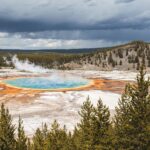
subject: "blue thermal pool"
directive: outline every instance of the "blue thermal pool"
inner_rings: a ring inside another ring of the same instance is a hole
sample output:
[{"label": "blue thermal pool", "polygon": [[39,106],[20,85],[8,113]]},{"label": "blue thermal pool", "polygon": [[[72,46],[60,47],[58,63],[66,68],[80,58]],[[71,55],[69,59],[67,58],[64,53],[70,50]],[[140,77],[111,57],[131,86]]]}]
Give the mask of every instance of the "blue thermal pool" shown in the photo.
[{"label": "blue thermal pool", "polygon": [[20,78],[5,80],[4,83],[20,88],[24,88],[39,89],[58,89],[73,88],[77,88],[83,86],[88,85],[90,81],[86,79],[81,80],[80,78],[80,80],[74,79],[64,79],[66,80],[59,79],[55,80],[47,77],[31,77],[29,78]]}]

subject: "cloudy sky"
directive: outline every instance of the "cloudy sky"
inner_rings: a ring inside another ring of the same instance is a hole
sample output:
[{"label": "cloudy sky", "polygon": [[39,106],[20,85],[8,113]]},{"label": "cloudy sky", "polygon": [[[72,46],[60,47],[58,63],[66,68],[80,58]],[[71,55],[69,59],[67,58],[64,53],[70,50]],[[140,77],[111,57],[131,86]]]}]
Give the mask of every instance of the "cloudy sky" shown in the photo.
[{"label": "cloudy sky", "polygon": [[127,42],[133,40],[139,40],[150,41],[150,0],[0,0],[0,48],[19,48],[24,49],[55,48],[82,48],[101,47],[115,45]]}]

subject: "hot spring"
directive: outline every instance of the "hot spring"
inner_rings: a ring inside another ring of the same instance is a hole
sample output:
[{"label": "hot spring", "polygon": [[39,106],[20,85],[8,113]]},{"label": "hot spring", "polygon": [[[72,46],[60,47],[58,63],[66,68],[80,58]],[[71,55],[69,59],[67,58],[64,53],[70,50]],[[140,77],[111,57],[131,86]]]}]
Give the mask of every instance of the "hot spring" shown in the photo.
[{"label": "hot spring", "polygon": [[53,90],[62,89],[77,88],[88,85],[90,82],[89,80],[85,79],[69,78],[62,79],[56,78],[56,79],[49,77],[21,77],[23,78],[9,79],[4,81],[4,83],[5,83],[12,86],[20,88],[35,89],[48,89]]}]

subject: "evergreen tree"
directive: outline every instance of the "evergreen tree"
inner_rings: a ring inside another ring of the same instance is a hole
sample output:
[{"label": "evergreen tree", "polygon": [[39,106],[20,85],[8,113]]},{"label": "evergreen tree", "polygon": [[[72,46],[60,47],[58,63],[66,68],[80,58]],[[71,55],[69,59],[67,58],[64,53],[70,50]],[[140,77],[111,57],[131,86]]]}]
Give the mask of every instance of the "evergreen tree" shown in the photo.
[{"label": "evergreen tree", "polygon": [[27,138],[27,150],[33,150],[32,145],[29,138],[28,140]]},{"label": "evergreen tree", "polygon": [[73,132],[72,141],[73,139],[73,145],[75,150],[80,150],[81,148],[81,134],[79,130],[77,128],[76,126]]},{"label": "evergreen tree", "polygon": [[35,135],[33,137],[33,143],[31,146],[30,141],[28,141],[28,145],[29,149],[40,150],[45,150],[46,149],[46,145],[49,143],[47,143],[48,133],[49,132],[48,129],[47,124],[42,124],[42,128],[40,130],[39,127],[36,131]]},{"label": "evergreen tree", "polygon": [[138,58],[137,63],[137,68],[135,69],[139,70],[140,68],[140,63]]},{"label": "evergreen tree", "polygon": [[119,65],[122,65],[122,61],[120,59]]},{"label": "evergreen tree", "polygon": [[16,143],[16,150],[27,150],[27,137],[25,135],[24,129],[22,125],[23,123],[23,122],[20,117],[19,115],[19,117],[18,131],[18,137]]},{"label": "evergreen tree", "polygon": [[126,56],[128,56],[128,48],[126,51]]},{"label": "evergreen tree", "polygon": [[78,131],[80,134],[79,139],[80,137],[80,149],[87,150],[92,149],[93,135],[92,121],[94,113],[94,108],[89,99],[88,97],[87,99],[83,104],[81,107],[81,112],[80,110],[79,114],[81,118],[80,123],[78,123],[78,130],[80,131]]},{"label": "evergreen tree", "polygon": [[134,63],[138,63],[139,61],[138,55],[137,57],[136,55]]},{"label": "evergreen tree", "polygon": [[145,68],[146,67],[145,56],[144,52],[142,58],[142,64]]},{"label": "evergreen tree", "polygon": [[137,77],[137,84],[128,84],[125,89],[125,93],[122,96],[121,100],[120,100],[118,108],[116,108],[116,114],[114,124],[115,124],[115,128],[116,144],[115,143],[116,149],[135,150],[146,150],[150,149],[150,98],[149,89],[150,83],[149,79],[145,81],[145,72],[143,68],[141,66],[140,73]]},{"label": "evergreen tree", "polygon": [[109,54],[108,60],[108,64],[110,64],[114,65],[114,62],[111,51]]},{"label": "evergreen tree", "polygon": [[150,59],[148,59],[148,67],[150,67]]},{"label": "evergreen tree", "polygon": [[110,149],[111,145],[110,143],[111,138],[109,132],[110,124],[109,120],[110,114],[108,108],[104,105],[103,104],[101,100],[99,100],[96,107],[93,106],[88,98],[81,108],[81,110],[79,113],[81,120],[79,124],[78,125],[78,129],[75,128],[74,135],[74,140],[76,143],[76,148],[78,149],[85,150],[97,150],[102,149],[102,150],[106,149]]},{"label": "evergreen tree", "polygon": [[15,148],[15,141],[16,143],[14,135],[15,127],[16,126],[12,125],[12,119],[10,114],[9,113],[8,109],[5,109],[4,104],[1,105],[0,114],[0,149],[3,150],[14,150]]},{"label": "evergreen tree", "polygon": [[97,107],[94,108],[94,114],[92,119],[93,123],[93,139],[92,148],[95,149],[110,149],[110,142],[111,138],[108,131],[109,131],[110,125],[110,113],[108,108],[104,105],[103,104],[101,100],[99,100],[97,104]]},{"label": "evergreen tree", "polygon": [[71,142],[71,136],[68,136],[65,125],[63,129],[61,129],[59,124],[58,124],[56,120],[55,120],[51,127],[51,129],[49,133],[48,134],[47,140],[46,141],[47,145],[46,146],[46,150],[71,150],[73,148]]},{"label": "evergreen tree", "polygon": [[118,54],[119,58],[123,58],[123,51],[120,49],[118,49]]},{"label": "evergreen tree", "polygon": [[45,146],[45,141],[42,131],[38,128],[36,131],[35,135],[33,137],[33,149],[36,150],[43,150]]}]

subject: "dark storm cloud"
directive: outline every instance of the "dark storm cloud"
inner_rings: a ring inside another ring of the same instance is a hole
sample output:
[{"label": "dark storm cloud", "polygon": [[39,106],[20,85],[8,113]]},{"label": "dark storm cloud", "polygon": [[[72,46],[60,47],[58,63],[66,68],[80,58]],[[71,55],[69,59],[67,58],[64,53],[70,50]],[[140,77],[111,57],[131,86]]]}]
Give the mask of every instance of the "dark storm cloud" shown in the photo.
[{"label": "dark storm cloud", "polygon": [[106,30],[114,30],[119,29],[117,30],[124,29],[140,29],[138,30],[150,28],[150,22],[149,20],[150,18],[137,18],[136,20],[132,19],[134,20],[128,20],[120,19],[119,17],[117,18],[113,18],[109,20],[97,23],[97,25],[96,23],[94,27],[95,29]]},{"label": "dark storm cloud", "polygon": [[[51,39],[55,47],[62,45],[63,41],[67,40],[71,42],[66,42],[69,46],[73,43],[75,46],[75,41],[72,42],[71,40],[75,40],[83,46],[86,43],[90,48],[90,44],[94,41],[105,40],[106,44],[108,40],[111,44],[119,41],[123,42],[137,39],[149,41],[150,39],[150,12],[149,8],[150,2],[149,0],[89,0],[41,0],[43,1],[35,0],[28,0],[24,1],[16,0],[0,0],[2,5],[0,5],[0,42],[4,43],[6,47],[8,43],[5,39],[12,41],[17,44],[21,46],[22,45],[18,43],[20,39],[22,43],[25,47],[25,43],[30,41],[31,47],[35,45],[38,46],[37,42],[41,46],[43,43],[51,46]],[[83,42],[83,40],[87,40],[89,42]],[[80,40],[84,43],[83,45],[79,40]]]},{"label": "dark storm cloud", "polygon": [[67,31],[52,31],[46,32],[28,33],[23,33],[21,34],[22,38],[40,39],[49,39],[50,36],[52,38],[50,39],[68,40],[95,40],[102,39],[108,41],[112,41],[114,42],[118,40],[119,39],[120,41],[137,40],[143,40],[148,41],[149,39],[150,31],[149,29],[139,30],[128,29],[124,29],[122,30],[89,30]]},{"label": "dark storm cloud", "polygon": [[[10,6],[8,0],[5,1],[8,3],[4,3],[0,8],[0,31],[7,32],[37,32],[57,30],[99,30],[132,29],[144,29],[150,27],[150,11],[147,10],[147,6],[144,2],[149,0],[143,0],[143,4],[143,8],[140,8],[140,2],[137,3],[137,11],[136,16],[134,11],[131,10],[136,8],[136,6],[119,6],[114,2],[123,3],[128,3],[134,1],[139,1],[137,0],[111,0],[107,3],[103,0],[78,0],[71,2],[68,0],[63,0],[63,3],[56,1],[44,0],[40,2],[36,0],[27,0],[28,3],[22,2],[22,4],[25,3],[23,7],[18,0],[11,0],[17,3],[15,6],[13,2]],[[24,6],[29,6],[25,10]],[[138,6],[140,9],[142,10],[138,10]],[[14,8],[11,7],[14,6]],[[17,4],[18,1],[18,6]]]},{"label": "dark storm cloud", "polygon": [[84,0],[85,4],[86,2],[88,6],[96,6],[97,4],[96,0]]},{"label": "dark storm cloud", "polygon": [[129,3],[134,1],[136,0],[116,0],[117,3]]},{"label": "dark storm cloud", "polygon": [[52,22],[46,22],[38,20],[13,20],[5,18],[0,18],[0,31],[11,32],[38,32],[46,31],[69,30],[104,30],[129,29],[140,29],[138,30],[150,28],[150,18],[139,18],[136,20],[132,20],[128,21],[128,20],[121,19],[118,17],[119,18],[114,18],[104,21],[97,22],[93,24],[82,24],[75,22],[62,22],[58,23]]},{"label": "dark storm cloud", "polygon": [[7,19],[3,18],[0,18],[0,31],[11,32],[36,32],[40,31],[57,30],[70,30],[79,28],[83,28],[79,26],[74,23],[64,22],[58,23],[60,24],[53,22],[55,23],[50,23],[38,20],[27,20],[29,19],[23,20],[13,20],[6,18]]}]

